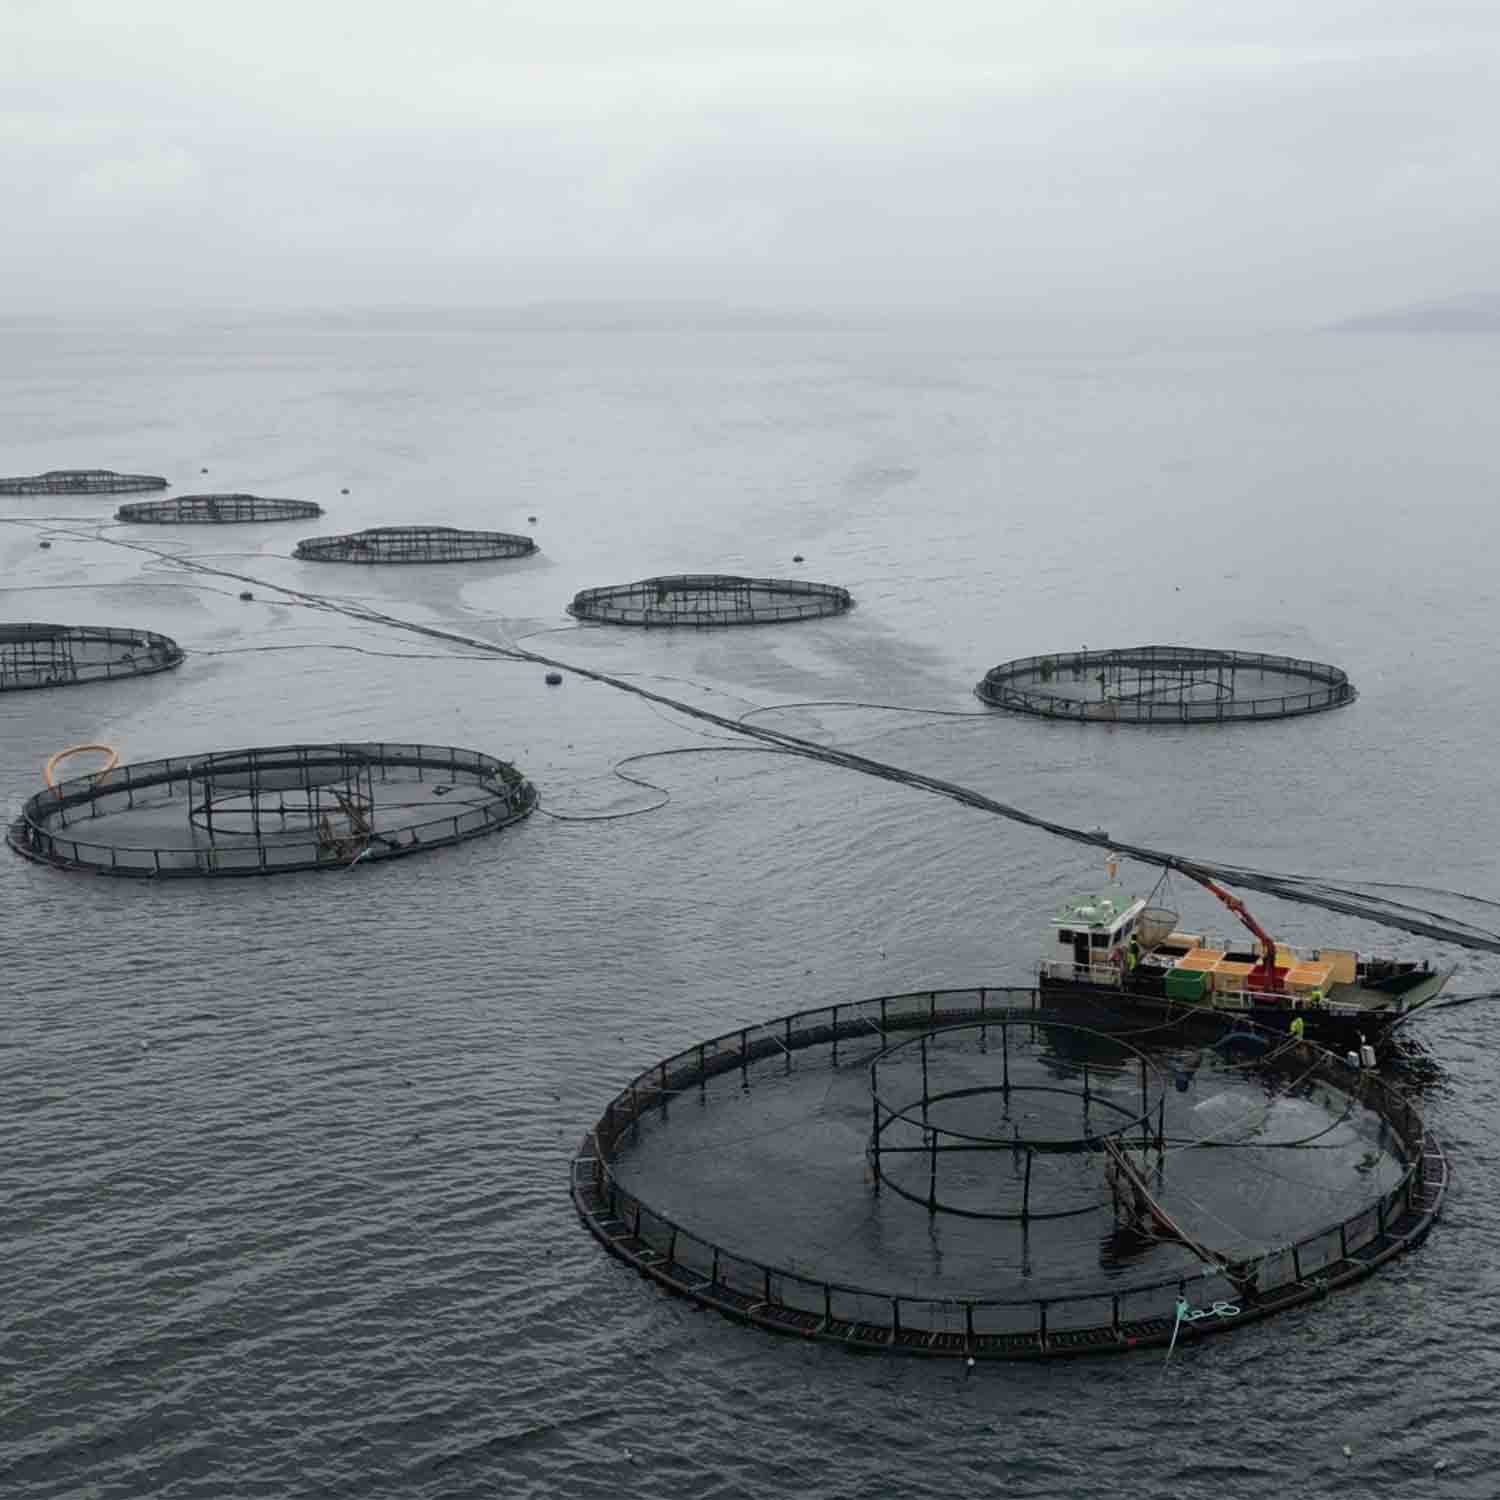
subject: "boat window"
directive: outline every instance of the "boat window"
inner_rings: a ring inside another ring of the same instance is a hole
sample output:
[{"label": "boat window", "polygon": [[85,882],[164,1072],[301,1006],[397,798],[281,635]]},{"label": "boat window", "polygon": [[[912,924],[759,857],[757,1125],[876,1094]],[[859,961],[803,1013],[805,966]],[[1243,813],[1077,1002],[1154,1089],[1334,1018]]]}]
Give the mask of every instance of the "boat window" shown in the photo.
[{"label": "boat window", "polygon": [[1091,943],[1094,948],[1106,948],[1110,946],[1111,940],[1109,933],[1093,933],[1091,937]]},{"label": "boat window", "polygon": [[1074,934],[1072,930],[1061,927],[1058,931],[1058,941],[1065,944],[1071,943],[1074,939]]}]

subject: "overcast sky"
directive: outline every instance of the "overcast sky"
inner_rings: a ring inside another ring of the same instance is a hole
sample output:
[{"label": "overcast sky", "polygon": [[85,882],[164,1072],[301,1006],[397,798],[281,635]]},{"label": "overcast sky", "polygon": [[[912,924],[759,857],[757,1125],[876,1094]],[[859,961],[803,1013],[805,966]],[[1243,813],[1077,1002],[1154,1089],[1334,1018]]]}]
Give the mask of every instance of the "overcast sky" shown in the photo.
[{"label": "overcast sky", "polygon": [[902,0],[359,0],[0,0],[0,156],[7,190],[0,309],[11,313],[137,304],[516,303],[549,298],[683,297],[812,309],[977,304],[1007,313],[1287,323],[1482,290],[1500,283],[1500,3],[1462,0]]}]

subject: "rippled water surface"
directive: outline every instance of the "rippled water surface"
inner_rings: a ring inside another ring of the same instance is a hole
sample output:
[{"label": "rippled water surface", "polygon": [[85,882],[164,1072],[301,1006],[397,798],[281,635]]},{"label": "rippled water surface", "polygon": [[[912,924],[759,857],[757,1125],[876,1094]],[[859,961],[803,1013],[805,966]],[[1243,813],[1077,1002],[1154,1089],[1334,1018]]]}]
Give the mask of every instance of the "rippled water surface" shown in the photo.
[{"label": "rippled water surface", "polygon": [[[1439,1229],[1418,1252],[1345,1296],[1179,1351],[1038,1368],[904,1363],[764,1337],[660,1294],[606,1256],[578,1225],[567,1194],[569,1161],[611,1092],[642,1066],[697,1039],[782,1012],[908,988],[1027,982],[1052,905],[1096,876],[1092,856],[932,798],[836,770],[730,747],[705,728],[576,677],[549,689],[538,667],[472,658],[429,641],[277,595],[272,583],[544,649],[733,713],[789,703],[769,721],[979,787],[1021,806],[1121,838],[1276,869],[1495,893],[1493,342],[1331,338],[1195,349],[1056,354],[886,333],[17,332],[0,382],[7,418],[0,470],[97,464],[211,488],[318,499],[330,514],[312,530],[422,521],[535,531],[534,558],[462,569],[359,570],[292,562],[299,527],[143,528],[109,526],[108,498],[0,499],[0,617],[156,628],[181,641],[181,670],[145,679],[0,699],[0,795],[14,809],[53,749],[99,739],[129,759],[301,740],[376,738],[468,746],[515,759],[540,787],[547,815],[478,842],[385,866],[230,883],[117,883],[0,859],[0,1485],[18,1495],[1492,1495],[1495,1275],[1493,1019],[1483,1004],[1426,1022],[1426,1038],[1445,1070],[1427,1104],[1458,1174]],[[1168,640],[1332,660],[1356,682],[1354,707],[1305,721],[1153,731],[1029,722],[979,711],[970,689],[997,662],[1037,652]],[[711,569],[827,580],[859,602],[841,619],[762,631],[644,634],[571,626],[562,608],[576,589],[658,573]],[[1500,966],[1303,907],[1253,904],[1286,939],[1371,945],[1457,965],[1457,991],[1495,986]],[[663,795],[612,776],[623,756],[693,745],[711,752],[633,762]],[[188,553],[236,577],[190,572],[112,541]],[[1182,911],[1224,926],[1207,898],[1179,892]],[[848,702],[946,709],[951,717],[900,714]],[[1441,896],[1434,903],[1487,924],[1485,908]]]}]

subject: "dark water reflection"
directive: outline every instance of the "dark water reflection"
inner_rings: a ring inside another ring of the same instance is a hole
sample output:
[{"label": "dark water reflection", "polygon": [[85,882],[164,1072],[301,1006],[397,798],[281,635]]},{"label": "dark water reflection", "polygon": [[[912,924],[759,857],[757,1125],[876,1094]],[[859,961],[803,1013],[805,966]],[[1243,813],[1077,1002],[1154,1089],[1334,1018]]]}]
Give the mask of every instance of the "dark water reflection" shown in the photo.
[{"label": "dark water reflection", "polygon": [[[653,1059],[747,1019],[910,987],[1026,979],[1053,904],[1098,873],[1076,850],[907,791],[770,756],[717,754],[645,763],[671,803],[624,822],[528,824],[430,858],[334,875],[160,889],[0,863],[3,1373],[0,1474],[14,1495],[749,1495],[1490,1494],[1496,1411],[1484,1329],[1497,1310],[1487,1251],[1500,1211],[1486,1167],[1497,1093],[1482,1005],[1428,1023],[1447,1081],[1429,1102],[1458,1169],[1447,1218],[1425,1247],[1355,1293],[1172,1358],[979,1371],[869,1360],[752,1335],[662,1296],[604,1256],[575,1222],[565,1189],[573,1146],[616,1085]],[[1497,469],[1487,432],[1496,351],[1470,345],[1330,343],[1060,361],[882,343],[871,336],[563,339],[502,346],[449,334],[444,341],[287,337],[253,359],[211,336],[162,339],[147,368],[76,338],[23,352],[0,391],[16,420],[10,472],[88,459],[323,501],[338,529],[415,519],[507,528],[535,512],[542,555],[513,572],[328,575],[291,562],[286,528],[179,540],[255,577],[327,589],[496,638],[556,627],[577,587],[705,565],[775,573],[795,551],[860,600],[846,619],[774,633],[650,638],[576,629],[542,638],[559,654],[653,676],[716,706],[821,698],[976,708],[968,689],[986,667],[1030,651],[1171,639],[1307,655],[1347,666],[1363,696],[1349,711],[1237,731],[1118,732],[978,716],[931,719],[822,707],[780,721],[1141,842],[1267,867],[1492,891],[1496,849],[1485,746],[1496,708],[1486,552]],[[609,692],[508,664],[258,648],[332,644],[421,656],[417,640],[180,572],[73,534],[103,506],[48,500],[56,544],[0,526],[7,615],[149,625],[201,653],[166,677],[0,701],[0,795],[17,806],[54,748],[102,738],[131,758],[293,739],[408,737],[513,755],[560,813],[654,801],[606,779],[619,756],[694,742],[697,733]],[[1381,941],[1353,920],[1264,903],[1256,913],[1288,940]],[[1493,987],[1495,964],[1457,953],[1459,989]]]}]

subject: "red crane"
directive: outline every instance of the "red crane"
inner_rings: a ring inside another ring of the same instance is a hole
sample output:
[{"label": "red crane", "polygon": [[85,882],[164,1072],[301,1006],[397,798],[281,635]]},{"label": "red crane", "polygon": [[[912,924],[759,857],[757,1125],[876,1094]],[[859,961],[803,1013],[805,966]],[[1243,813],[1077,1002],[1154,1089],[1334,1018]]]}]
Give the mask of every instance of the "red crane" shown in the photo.
[{"label": "red crane", "polygon": [[[1277,973],[1275,961],[1277,949],[1276,941],[1258,924],[1241,900],[1206,877],[1196,874],[1189,870],[1181,871],[1203,886],[1239,917],[1244,924],[1263,945],[1263,958],[1260,970],[1264,986],[1268,991],[1277,992],[1282,989],[1282,982]],[[1253,967],[1251,973],[1252,979],[1258,970]]]}]

